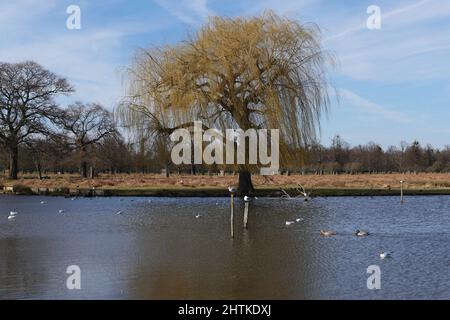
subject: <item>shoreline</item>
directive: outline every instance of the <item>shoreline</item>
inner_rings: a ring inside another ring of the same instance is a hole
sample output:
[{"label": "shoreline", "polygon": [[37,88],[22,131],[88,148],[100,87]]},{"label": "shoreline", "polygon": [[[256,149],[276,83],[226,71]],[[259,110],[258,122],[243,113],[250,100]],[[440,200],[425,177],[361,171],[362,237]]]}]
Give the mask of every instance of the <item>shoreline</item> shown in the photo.
[{"label": "shoreline", "polygon": [[[7,190],[0,191],[0,195],[33,196],[53,196],[76,197],[229,197],[229,193],[227,189],[223,188],[208,187],[196,188],[158,188],[127,189],[113,188],[109,189],[93,188],[89,189],[85,188],[74,189],[70,188],[33,188],[18,190]],[[311,197],[345,197],[400,196],[400,189],[350,188],[312,188],[307,191],[311,193]],[[450,188],[448,189],[403,189],[404,196],[427,196],[450,195]],[[251,195],[261,197],[281,197],[282,193],[279,188],[275,188],[271,187],[267,188],[256,188],[256,191]],[[294,198],[297,193],[294,188],[283,188]]]},{"label": "shoreline", "polygon": [[[102,174],[92,179],[84,179],[75,174],[55,174],[47,176],[43,179],[39,179],[33,174],[27,174],[14,181],[0,177],[0,194],[38,195],[61,196],[71,197],[82,196],[90,197],[94,196],[177,197],[229,197],[228,187],[238,184],[238,177],[234,175],[190,175],[186,174],[172,175],[168,178],[160,174]],[[295,189],[302,185],[312,197],[351,196],[400,196],[401,181],[405,181],[404,186],[404,195],[450,195],[450,173],[435,173],[401,174],[392,173],[384,174],[298,175],[276,175],[268,177],[255,175],[252,178],[255,189],[254,195],[260,197],[282,197],[281,187],[293,197],[300,193]]]}]

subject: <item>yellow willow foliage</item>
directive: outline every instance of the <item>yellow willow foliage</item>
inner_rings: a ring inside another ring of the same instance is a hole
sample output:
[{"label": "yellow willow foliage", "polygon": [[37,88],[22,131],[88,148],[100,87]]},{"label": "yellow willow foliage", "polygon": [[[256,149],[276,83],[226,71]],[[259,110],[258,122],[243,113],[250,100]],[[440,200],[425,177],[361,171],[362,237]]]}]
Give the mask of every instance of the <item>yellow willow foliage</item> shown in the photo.
[{"label": "yellow willow foliage", "polygon": [[329,101],[328,91],[329,87],[326,70],[327,66],[333,64],[333,58],[321,48],[319,27],[302,25],[296,21],[278,16],[272,12],[266,12],[261,17],[243,18],[232,18],[213,17],[196,33],[178,45],[154,48],[137,52],[132,65],[127,72],[128,95],[118,109],[119,116],[128,126],[159,134],[168,134],[177,128],[190,126],[194,120],[203,120],[205,126],[218,129],[239,128],[246,130],[250,128],[280,129],[280,154],[282,163],[287,161],[315,139],[321,115],[327,108]]}]

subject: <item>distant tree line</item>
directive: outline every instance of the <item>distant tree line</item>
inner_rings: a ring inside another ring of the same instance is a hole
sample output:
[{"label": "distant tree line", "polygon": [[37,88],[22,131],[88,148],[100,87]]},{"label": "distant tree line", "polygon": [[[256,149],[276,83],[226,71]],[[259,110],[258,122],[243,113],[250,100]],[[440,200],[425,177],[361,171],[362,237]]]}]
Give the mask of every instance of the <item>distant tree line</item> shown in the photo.
[{"label": "distant tree line", "polygon": [[402,141],[399,146],[390,146],[384,150],[379,144],[371,142],[367,144],[352,147],[338,135],[332,139],[332,143],[329,147],[325,147],[319,144],[313,145],[305,149],[305,164],[300,170],[306,172],[334,174],[345,173],[351,174],[358,173],[380,173],[403,172],[417,173],[418,172],[450,172],[450,145],[440,150],[430,145],[422,146],[417,140],[410,143]]},{"label": "distant tree line", "polygon": [[[158,147],[158,143],[149,144],[149,140],[133,142],[128,141],[118,131],[107,135],[95,142],[94,139],[85,144],[79,143],[75,134],[64,136],[53,135],[48,137],[38,137],[30,139],[19,147],[19,161],[18,166],[23,173],[36,173],[41,179],[50,174],[62,174],[66,173],[79,174],[83,177],[90,177],[100,172],[105,173],[161,173],[163,169],[168,177],[169,173],[211,174],[224,170],[231,173],[234,169],[218,166],[174,166],[167,159],[167,150],[162,151]],[[393,146],[383,149],[380,145],[373,143],[351,147],[336,135],[331,145],[327,147],[317,144],[299,151],[304,159],[303,163],[285,165],[281,171],[285,173],[324,174],[340,174],[408,172],[412,173],[427,172],[450,172],[450,145],[440,150],[429,145],[422,147],[417,140],[410,143],[403,142],[398,146]],[[0,168],[6,175],[9,164],[8,153],[4,148],[0,150]]]}]

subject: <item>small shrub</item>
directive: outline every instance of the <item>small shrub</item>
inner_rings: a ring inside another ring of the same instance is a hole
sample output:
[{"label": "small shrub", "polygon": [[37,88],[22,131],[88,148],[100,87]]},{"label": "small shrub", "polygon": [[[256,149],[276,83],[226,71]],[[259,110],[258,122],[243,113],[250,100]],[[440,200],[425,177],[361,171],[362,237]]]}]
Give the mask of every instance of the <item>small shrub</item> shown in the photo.
[{"label": "small shrub", "polygon": [[15,184],[17,185],[13,185],[13,189],[15,193],[20,194],[31,194],[33,193],[30,187],[20,184]]}]

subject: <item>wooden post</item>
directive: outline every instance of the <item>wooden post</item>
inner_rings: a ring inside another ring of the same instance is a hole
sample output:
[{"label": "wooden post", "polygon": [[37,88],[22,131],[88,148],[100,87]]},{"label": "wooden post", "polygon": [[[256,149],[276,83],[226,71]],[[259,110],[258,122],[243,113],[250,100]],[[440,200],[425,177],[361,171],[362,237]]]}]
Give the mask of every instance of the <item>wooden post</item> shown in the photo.
[{"label": "wooden post", "polygon": [[403,204],[404,202],[403,187],[403,185],[404,181],[402,180],[400,181],[401,187],[400,203]]},{"label": "wooden post", "polygon": [[249,202],[247,201],[245,201],[244,216],[244,228],[247,229],[248,219]]},{"label": "wooden post", "polygon": [[231,193],[231,201],[230,206],[231,210],[230,221],[231,234],[231,238],[234,238],[234,195],[235,194]]}]

